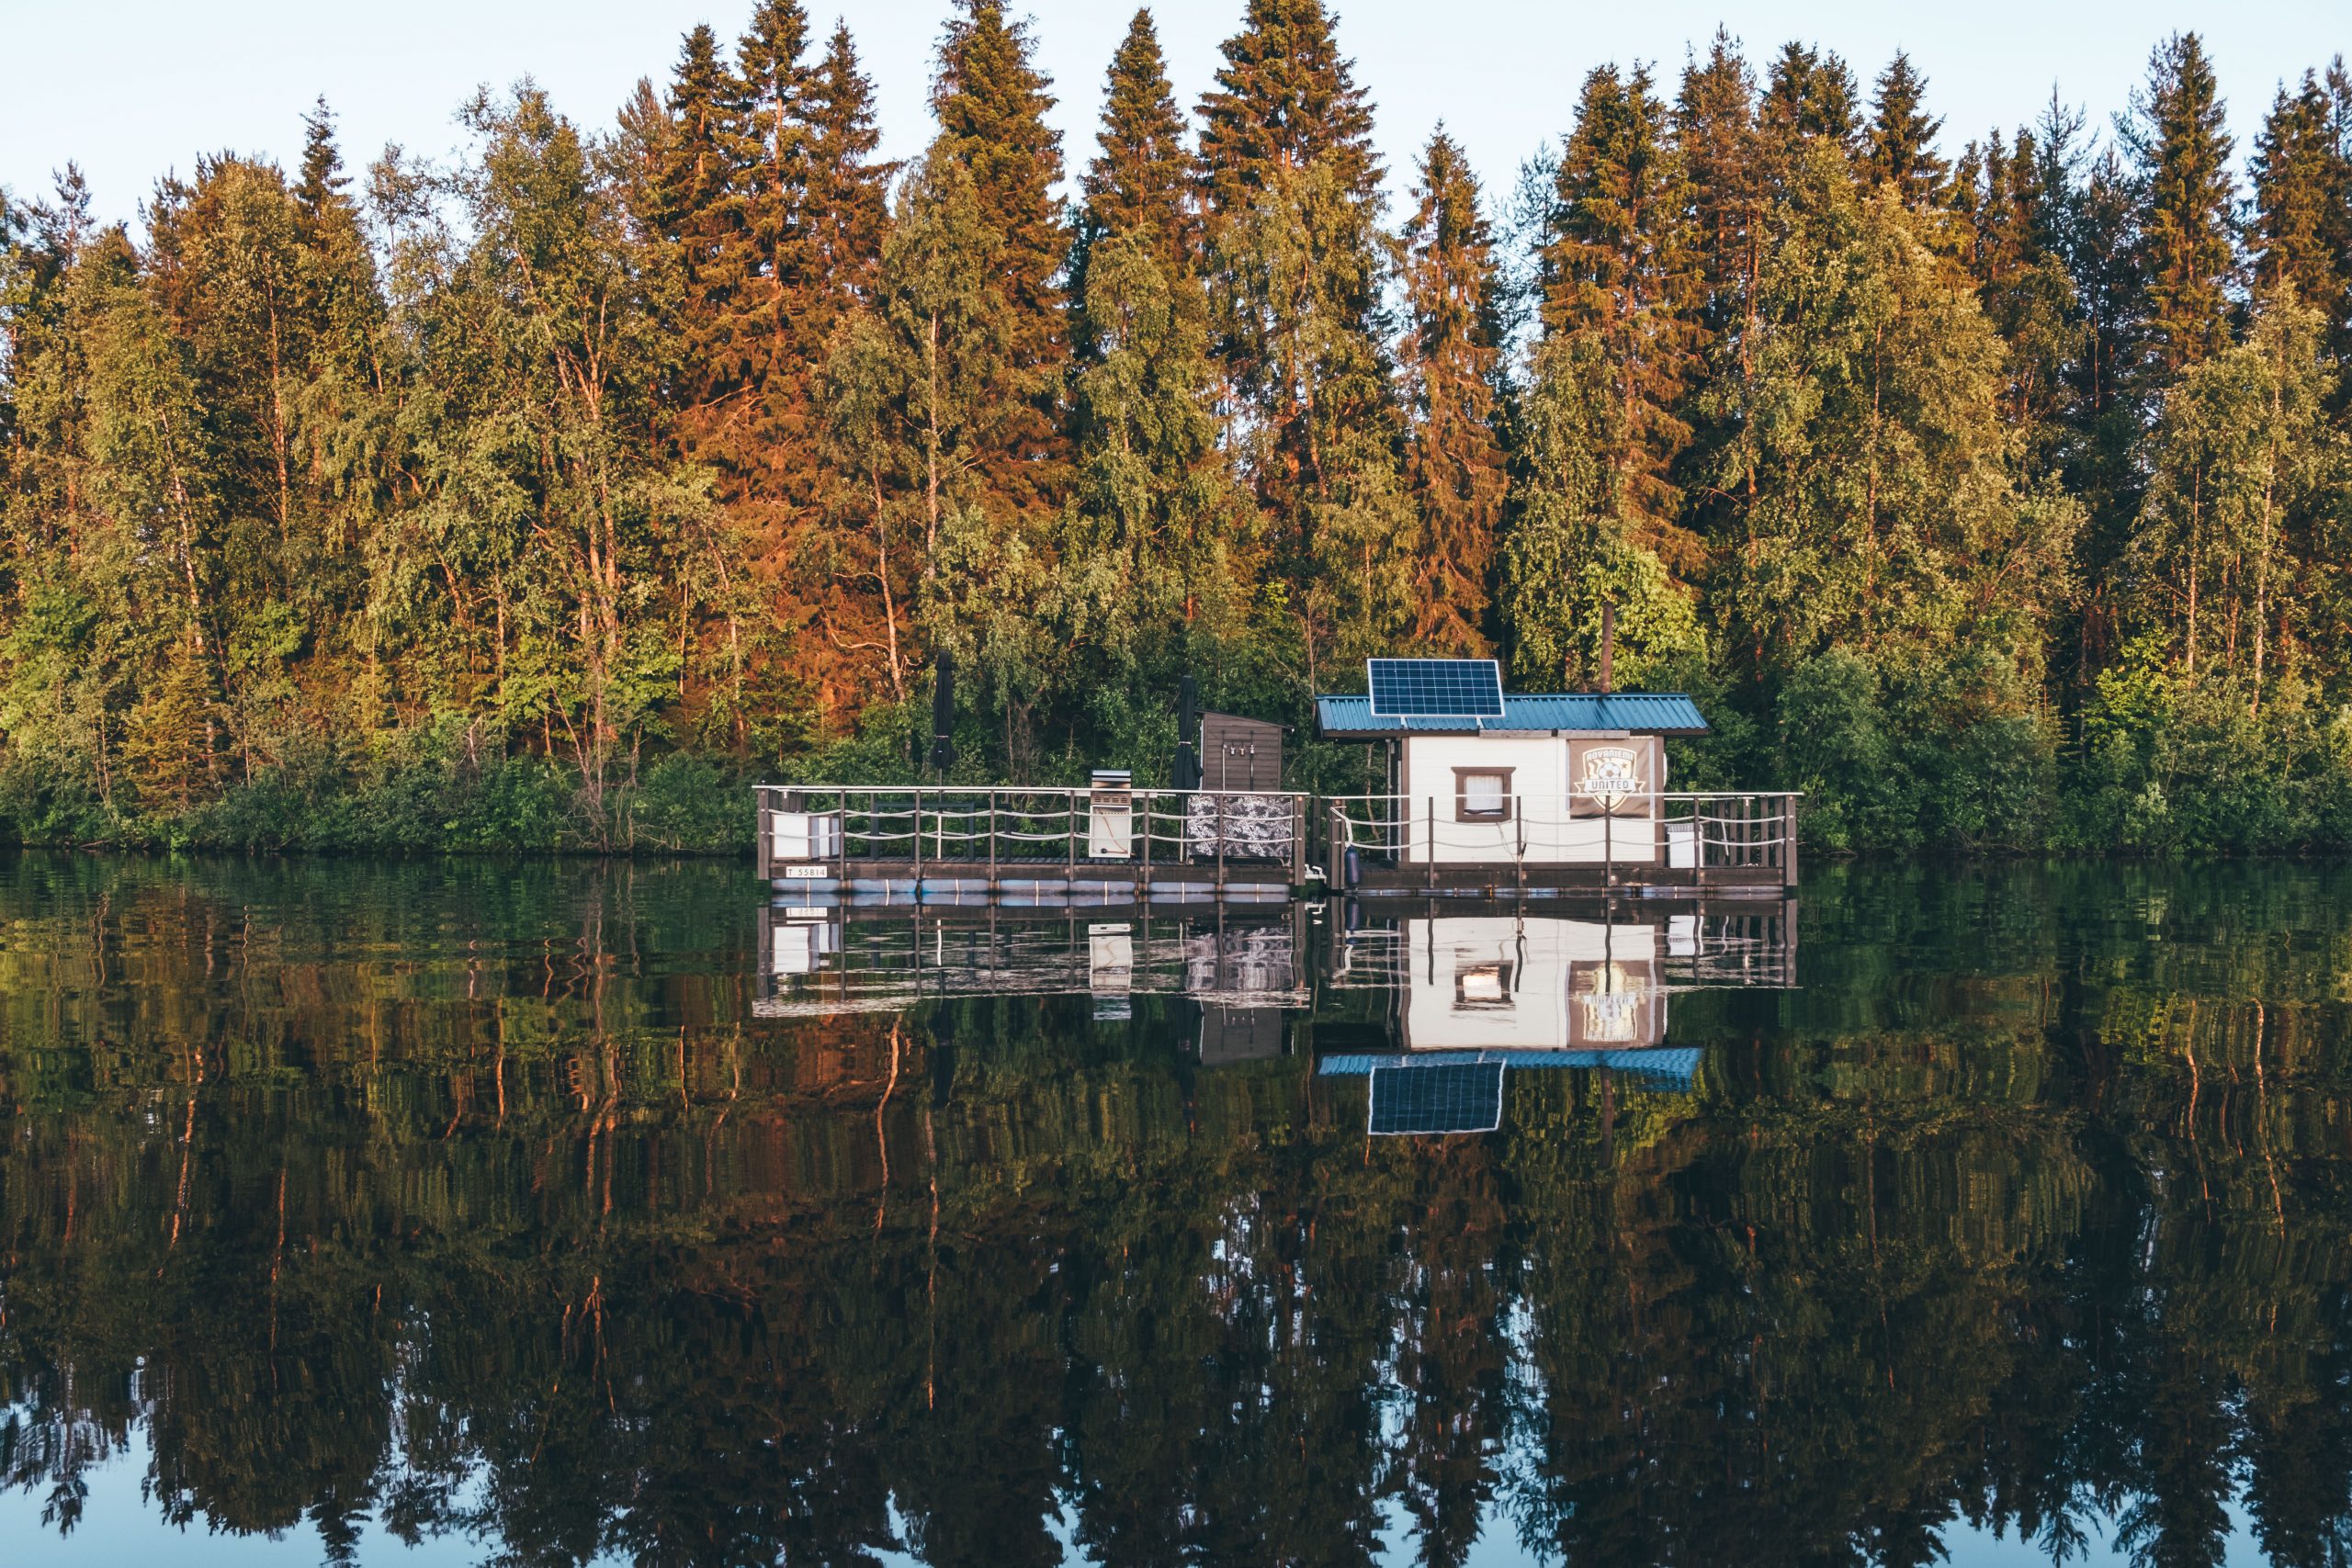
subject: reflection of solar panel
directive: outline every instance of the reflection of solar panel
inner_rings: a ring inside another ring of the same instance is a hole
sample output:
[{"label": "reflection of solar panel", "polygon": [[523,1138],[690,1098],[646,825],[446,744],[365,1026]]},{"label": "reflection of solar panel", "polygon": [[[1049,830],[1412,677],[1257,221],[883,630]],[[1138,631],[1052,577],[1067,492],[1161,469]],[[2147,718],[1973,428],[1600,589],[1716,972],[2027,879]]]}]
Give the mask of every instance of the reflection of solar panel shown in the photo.
[{"label": "reflection of solar panel", "polygon": [[1501,718],[1504,709],[1498,666],[1493,660],[1372,659],[1367,660],[1371,713],[1387,717],[1444,716],[1458,717]]},{"label": "reflection of solar panel", "polygon": [[1376,1067],[1371,1071],[1368,1132],[1376,1134],[1454,1134],[1493,1131],[1499,1124],[1504,1065],[1496,1063]]}]

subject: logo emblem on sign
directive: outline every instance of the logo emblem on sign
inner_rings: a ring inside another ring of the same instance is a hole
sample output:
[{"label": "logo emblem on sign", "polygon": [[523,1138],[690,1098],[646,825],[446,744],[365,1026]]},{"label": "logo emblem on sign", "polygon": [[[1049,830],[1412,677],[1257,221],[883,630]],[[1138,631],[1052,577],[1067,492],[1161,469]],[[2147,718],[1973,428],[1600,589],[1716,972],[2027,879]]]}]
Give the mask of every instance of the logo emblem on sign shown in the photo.
[{"label": "logo emblem on sign", "polygon": [[1591,746],[1582,751],[1581,771],[1574,782],[1576,795],[1604,811],[1613,811],[1629,800],[1646,792],[1637,772],[1640,754],[1634,747]]}]

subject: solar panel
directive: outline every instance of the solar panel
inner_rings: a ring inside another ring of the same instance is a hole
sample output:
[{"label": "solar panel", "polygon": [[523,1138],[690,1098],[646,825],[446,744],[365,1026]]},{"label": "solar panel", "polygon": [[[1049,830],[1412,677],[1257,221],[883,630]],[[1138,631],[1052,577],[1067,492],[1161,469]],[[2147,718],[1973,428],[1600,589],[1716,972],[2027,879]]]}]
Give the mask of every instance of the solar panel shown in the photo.
[{"label": "solar panel", "polygon": [[1370,1072],[1368,1132],[1374,1134],[1430,1134],[1490,1132],[1499,1125],[1504,1065],[1494,1063],[1376,1067]]},{"label": "solar panel", "polygon": [[1494,660],[1372,659],[1367,660],[1371,711],[1375,716],[1440,716],[1499,719],[1505,712],[1498,667]]}]

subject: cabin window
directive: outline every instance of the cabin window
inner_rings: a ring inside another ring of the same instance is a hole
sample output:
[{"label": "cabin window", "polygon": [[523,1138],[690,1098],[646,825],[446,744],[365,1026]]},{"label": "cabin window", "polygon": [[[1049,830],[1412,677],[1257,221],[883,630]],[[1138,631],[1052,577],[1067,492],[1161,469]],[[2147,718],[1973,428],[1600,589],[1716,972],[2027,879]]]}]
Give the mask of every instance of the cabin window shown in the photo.
[{"label": "cabin window", "polygon": [[1488,963],[1459,968],[1456,973],[1455,1010],[1472,1010],[1484,1008],[1509,1008],[1512,1003],[1514,966],[1511,963]]},{"label": "cabin window", "polygon": [[1506,822],[1511,819],[1511,784],[1513,770],[1506,768],[1455,769],[1458,822]]}]

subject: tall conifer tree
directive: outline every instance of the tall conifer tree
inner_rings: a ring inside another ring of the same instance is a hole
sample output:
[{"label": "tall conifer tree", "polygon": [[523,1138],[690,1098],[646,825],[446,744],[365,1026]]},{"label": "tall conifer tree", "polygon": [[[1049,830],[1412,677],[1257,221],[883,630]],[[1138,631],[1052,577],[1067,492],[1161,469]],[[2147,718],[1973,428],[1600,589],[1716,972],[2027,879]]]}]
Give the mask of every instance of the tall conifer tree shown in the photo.
[{"label": "tall conifer tree", "polygon": [[1139,8],[1110,65],[1099,150],[1081,182],[1080,248],[1101,238],[1127,232],[1141,235],[1165,265],[1189,269],[1197,250],[1194,161],[1186,144],[1187,129],[1168,79],[1150,11]]},{"label": "tall conifer tree", "polygon": [[812,72],[804,95],[808,132],[810,244],[823,288],[811,336],[829,342],[842,317],[870,291],[888,222],[888,186],[896,164],[876,159],[881,138],[875,113],[872,83],[862,72],[848,27],[838,22],[820,62]]},{"label": "tall conifer tree", "polygon": [[1777,155],[1777,174],[1790,175],[1797,143],[1823,141],[1849,154],[1855,152],[1861,128],[1859,88],[1850,67],[1838,54],[1792,40],[1773,61],[1759,105],[1758,120]]},{"label": "tall conifer tree", "polygon": [[1745,316],[1761,261],[1763,244],[1761,170],[1758,163],[1754,79],[1734,39],[1719,28],[1702,62],[1695,58],[1686,64],[1675,112],[1674,137],[1690,185],[1692,218],[1691,241],[1702,291],[1702,320],[1713,337],[1731,337]]},{"label": "tall conifer tree", "polygon": [[1272,515],[1308,621],[1310,662],[1324,631],[1369,648],[1396,634],[1409,610],[1405,515],[1382,293],[1386,273],[1371,111],[1319,0],[1250,0],[1242,31],[1226,41],[1217,90],[1202,98],[1201,154],[1221,355],[1242,420],[1248,468],[1262,503]]},{"label": "tall conifer tree", "polygon": [[1496,435],[1493,383],[1500,351],[1495,310],[1497,270],[1477,184],[1461,150],[1441,127],[1423,151],[1413,213],[1404,230],[1403,285],[1410,316],[1402,355],[1411,429],[1408,451],[1408,481],[1422,539],[1416,559],[1414,642],[1433,650],[1471,654],[1486,652],[1489,582],[1506,481],[1503,452]]},{"label": "tall conifer tree", "polygon": [[2149,366],[2161,383],[2229,342],[2230,286],[2235,266],[2231,228],[2234,184],[2229,166],[2233,147],[2213,71],[2198,34],[2175,34],[2151,52],[2146,87],[2133,95],[2132,112],[2119,122],[2119,132],[2134,165],[2140,195],[2135,254],[2144,293]]},{"label": "tall conifer tree", "polygon": [[2290,284],[2301,299],[2322,315],[2330,346],[2340,357],[2352,350],[2352,117],[2339,118],[2337,102],[2313,72],[2306,72],[2297,91],[2279,90],[2258,138],[2252,169],[2256,208],[2250,238],[2256,282],[2266,291]]},{"label": "tall conifer tree", "polygon": [[1611,510],[1642,522],[1645,543],[1679,571],[1696,570],[1699,542],[1679,525],[1679,494],[1667,475],[1690,432],[1679,406],[1698,367],[1700,276],[1690,248],[1688,177],[1669,136],[1668,114],[1643,67],[1622,78],[1614,65],[1589,73],[1558,170],[1555,209],[1543,261],[1544,321],[1548,338],[1589,340],[1609,382],[1613,408],[1604,460]]},{"label": "tall conifer tree", "polygon": [[1872,117],[1867,130],[1867,166],[1873,180],[1892,186],[1906,204],[1922,208],[1937,198],[1951,170],[1934,144],[1944,122],[1926,113],[1923,106],[1928,82],[1913,66],[1906,53],[1899,50],[1875,83]]},{"label": "tall conifer tree", "polygon": [[1034,45],[1024,24],[1009,19],[1001,0],[965,0],[963,13],[950,20],[941,44],[932,101],[942,131],[933,154],[953,159],[969,172],[978,220],[996,236],[996,269],[989,286],[1003,301],[998,329],[1006,334],[1007,364],[1021,387],[983,461],[994,502],[1026,512],[1054,503],[1067,471],[1061,390],[1069,355],[1069,327],[1063,277],[1070,241],[1054,189],[1062,175],[1060,138],[1045,118],[1053,103],[1048,80],[1033,63]]},{"label": "tall conifer tree", "polygon": [[1374,198],[1383,173],[1374,148],[1372,108],[1338,45],[1331,17],[1319,0],[1249,0],[1242,31],[1225,41],[1216,90],[1203,96],[1200,152],[1211,221],[1221,221],[1248,208],[1257,193],[1269,189],[1276,170],[1297,171],[1327,160],[1342,191],[1362,201]]}]

